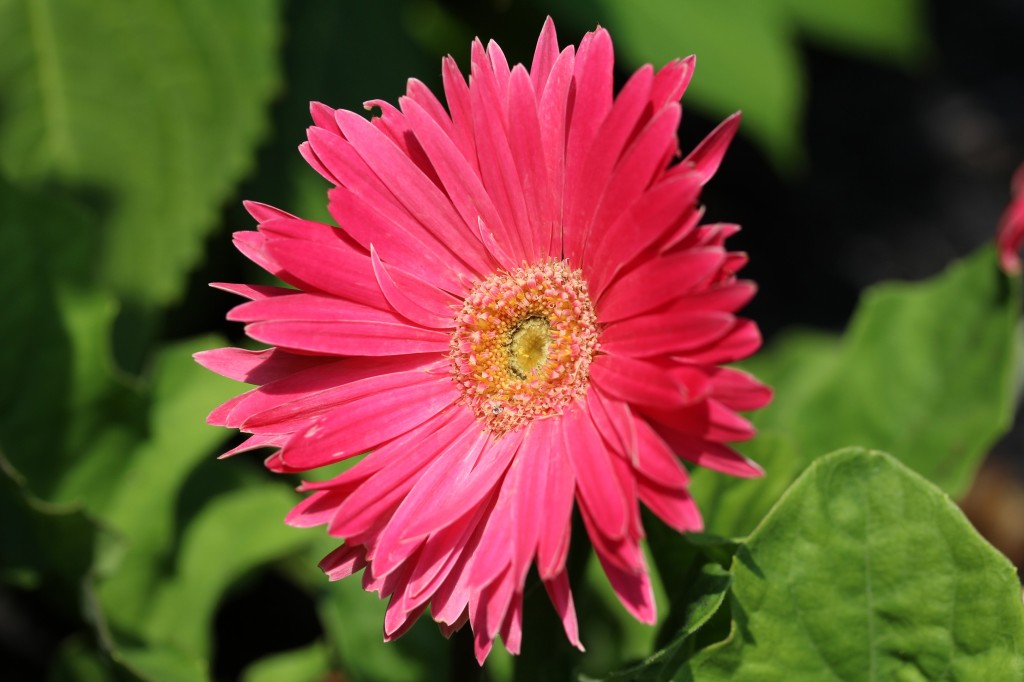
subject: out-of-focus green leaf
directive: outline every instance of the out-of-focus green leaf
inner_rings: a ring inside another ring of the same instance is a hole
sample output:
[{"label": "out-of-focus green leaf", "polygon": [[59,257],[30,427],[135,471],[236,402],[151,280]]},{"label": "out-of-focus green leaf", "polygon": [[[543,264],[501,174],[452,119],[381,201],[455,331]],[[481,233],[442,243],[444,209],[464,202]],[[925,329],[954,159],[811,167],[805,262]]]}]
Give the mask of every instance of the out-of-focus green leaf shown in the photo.
[{"label": "out-of-focus green leaf", "polygon": [[716,614],[724,601],[731,581],[731,575],[717,563],[710,562],[702,565],[696,578],[688,587],[688,597],[685,602],[685,611],[681,625],[675,630],[675,635],[668,645],[658,650],[641,663],[599,678],[580,676],[581,682],[603,680],[610,682],[621,680],[635,680],[668,682],[692,650],[687,645],[692,635]]},{"label": "out-of-focus green leaf", "polygon": [[108,663],[99,652],[87,646],[80,638],[74,637],[64,642],[59,649],[47,676],[47,682],[113,682],[119,679]]},{"label": "out-of-focus green leaf", "polygon": [[868,58],[889,59],[904,63],[912,63],[918,59],[926,47],[924,2],[920,0],[834,0],[830,3],[816,0],[778,0],[779,4],[787,8],[798,25],[813,38],[830,48],[840,47]]},{"label": "out-of-focus green leaf", "polygon": [[112,501],[102,515],[127,540],[126,555],[115,576],[100,585],[101,600],[111,622],[120,627],[138,626],[147,609],[174,541],[176,500],[185,478],[202,459],[212,456],[214,447],[224,439],[225,433],[206,424],[204,417],[209,410],[238,391],[238,384],[197,366],[191,356],[197,351],[222,345],[220,338],[209,336],[177,343],[162,349],[153,372],[152,406],[149,422],[150,439],[138,445],[130,457],[120,463],[124,472]]},{"label": "out-of-focus green leaf", "polygon": [[35,498],[13,477],[18,476],[10,467],[0,450],[0,574],[0,580],[31,589],[45,589],[51,598],[60,599],[63,606],[78,603],[80,585],[92,568],[95,537],[101,530],[95,519],[90,517],[79,507],[71,505],[55,505]]},{"label": "out-of-focus green leaf", "polygon": [[738,552],[732,566],[733,584],[730,599],[734,625],[729,638],[698,653],[677,679],[773,682],[828,679],[1012,680],[1024,678],[1024,622],[1020,586],[1013,565],[980,537],[945,494],[886,454],[855,447],[820,459],[796,482]]},{"label": "out-of-focus green leaf", "polygon": [[148,303],[166,303],[178,297],[185,274],[198,259],[205,234],[213,225],[221,203],[251,162],[253,147],[265,124],[265,106],[276,84],[277,3],[273,0],[210,2],[203,0],[158,0],[142,3],[119,0],[1,0],[0,5],[0,169],[16,181],[58,180],[97,193],[109,212],[97,274],[124,296]]},{"label": "out-of-focus green leaf", "polygon": [[791,23],[783,7],[774,2],[738,0],[641,0],[625,3],[614,0],[600,0],[618,49],[633,65],[650,62],[660,66],[670,60],[696,53],[699,63],[690,90],[692,101],[714,115],[723,116],[742,109],[744,113],[744,130],[755,137],[777,162],[787,164],[800,155],[799,133],[803,119],[804,77]]},{"label": "out-of-focus green leaf", "polygon": [[214,613],[224,593],[235,581],[251,571],[290,554],[302,551],[310,542],[309,536],[284,525],[283,518],[296,501],[296,495],[280,482],[254,485],[214,498],[184,530],[173,577],[160,585],[142,633],[148,641],[165,644],[179,651],[203,658],[209,657],[211,641],[210,632]]},{"label": "out-of-focus green leaf", "polygon": [[249,666],[245,671],[242,678],[242,682],[321,682],[329,677],[330,665],[327,649],[320,643],[316,643],[311,646],[266,657]]},{"label": "out-of-focus green leaf", "polygon": [[350,578],[326,585],[319,602],[320,620],[346,678],[358,682],[412,682],[429,679],[449,679],[450,647],[430,618],[421,618],[409,631],[396,641],[385,643],[382,636],[384,605],[375,594],[364,591],[358,578]]},{"label": "out-of-focus green leaf", "polygon": [[[807,463],[816,454],[855,444],[895,452],[905,463],[953,495],[961,495],[990,444],[1008,428],[1013,413],[1017,323],[1020,306],[1020,282],[1005,277],[998,268],[993,248],[987,246],[932,279],[917,283],[889,283],[872,288],[865,295],[838,350],[806,354],[810,366],[797,371],[776,386],[775,404],[754,419],[765,432],[777,432],[790,439],[800,460]],[[777,358],[785,365],[796,355],[782,347],[750,364],[767,369]],[[793,467],[786,465],[783,471],[788,475]]]}]

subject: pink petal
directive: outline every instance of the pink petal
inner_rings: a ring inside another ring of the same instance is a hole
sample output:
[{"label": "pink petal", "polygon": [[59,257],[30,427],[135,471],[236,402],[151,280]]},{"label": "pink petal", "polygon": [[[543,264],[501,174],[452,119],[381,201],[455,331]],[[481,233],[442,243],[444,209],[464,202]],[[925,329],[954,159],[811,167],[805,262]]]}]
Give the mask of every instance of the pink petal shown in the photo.
[{"label": "pink petal", "polygon": [[226,283],[214,282],[209,285],[213,288],[235,294],[250,300],[259,300],[272,297],[295,293],[295,289],[264,285],[253,285]]},{"label": "pink petal", "polygon": [[393,275],[402,276],[400,271],[391,272],[381,261],[374,247],[371,244],[371,256],[372,268],[381,292],[395,311],[416,324],[433,329],[450,329],[454,327],[454,318],[456,311],[457,300],[440,290],[406,276],[402,277],[405,286],[400,286]]},{"label": "pink petal", "polygon": [[573,504],[576,483],[568,453],[561,434],[562,426],[560,418],[535,423],[529,441],[541,452],[547,452],[545,521],[540,531],[537,555],[537,566],[541,579],[550,579],[563,571],[568,554],[571,532]]},{"label": "pink petal", "polygon": [[567,572],[561,571],[543,582],[550,599],[563,624],[563,628],[570,643],[581,651],[585,651],[579,637],[577,620],[572,593],[569,585]]},{"label": "pink petal", "polygon": [[591,293],[595,300],[600,298],[616,273],[629,264],[640,254],[666,234],[682,225],[691,227],[696,225],[698,213],[694,210],[700,187],[693,179],[684,176],[663,181],[652,186],[605,230],[594,234],[588,242],[585,264]]},{"label": "pink petal", "polygon": [[611,539],[621,538],[626,531],[628,518],[627,504],[612,467],[611,455],[590,418],[581,408],[569,410],[563,417],[562,430],[566,450],[569,454],[577,482],[577,497],[591,509],[598,532]]},{"label": "pink petal", "polygon": [[598,316],[605,324],[647,312],[688,292],[710,279],[725,261],[725,252],[717,247],[682,252],[644,262],[618,278],[606,289],[597,305]]},{"label": "pink petal", "polygon": [[641,553],[642,570],[638,573],[623,570],[603,556],[601,551],[596,552],[606,575],[620,601],[629,613],[638,620],[644,623],[652,624],[656,621],[657,615],[652,589],[645,561]]},{"label": "pink petal", "polygon": [[611,396],[629,404],[644,405],[664,409],[682,406],[692,401],[690,389],[684,381],[673,374],[683,368],[667,366],[664,362],[656,363],[623,356],[602,354],[597,356],[591,364],[591,377],[597,386]]},{"label": "pink petal", "polygon": [[703,522],[698,507],[687,491],[662,486],[644,477],[639,477],[638,482],[638,491],[641,501],[655,514],[668,525],[679,532],[701,532],[703,528]]},{"label": "pink petal", "polygon": [[738,129],[741,115],[737,112],[725,119],[682,161],[678,168],[692,167],[703,185],[710,180],[718,169],[731,141]]},{"label": "pink petal", "polygon": [[543,144],[536,98],[530,77],[522,66],[517,66],[511,74],[509,97],[509,140],[525,199],[531,233],[528,242],[532,245],[528,255],[532,262],[537,262],[557,254],[552,251],[552,235],[558,227],[560,217],[554,189],[549,179],[543,154],[537,153]]},{"label": "pink petal", "polygon": [[365,550],[362,546],[350,546],[343,544],[320,561],[319,566],[327,575],[331,581],[339,580],[361,570],[366,565]]},{"label": "pink petal", "polygon": [[265,384],[295,373],[333,361],[316,356],[296,355],[275,348],[257,351],[229,347],[198,352],[192,356],[199,364],[208,369],[231,379],[257,385]]},{"label": "pink petal", "polygon": [[346,137],[363,160],[418,222],[420,229],[447,247],[452,257],[465,263],[472,272],[481,277],[490,273],[494,265],[478,241],[469,236],[464,224],[455,213],[448,199],[397,147],[361,116],[342,110],[337,113],[337,121]]},{"label": "pink petal", "polygon": [[536,92],[542,92],[555,62],[559,56],[559,52],[555,27],[552,17],[548,16],[545,21],[539,36],[530,70],[533,87]]},{"label": "pink petal", "polygon": [[289,467],[302,470],[321,466],[363,453],[422,424],[454,403],[460,397],[449,380],[442,378],[401,387],[350,403],[323,416],[299,438],[291,440],[280,455]]},{"label": "pink petal", "polygon": [[764,471],[754,462],[744,457],[728,446],[712,442],[659,426],[658,432],[679,456],[703,467],[742,478],[756,478],[764,475]]},{"label": "pink petal", "polygon": [[721,339],[733,328],[735,319],[731,314],[715,311],[694,311],[681,314],[669,315],[655,313],[635,317],[612,324],[601,335],[601,346],[608,354],[621,354],[636,357],[648,357],[667,354],[680,355]]}]

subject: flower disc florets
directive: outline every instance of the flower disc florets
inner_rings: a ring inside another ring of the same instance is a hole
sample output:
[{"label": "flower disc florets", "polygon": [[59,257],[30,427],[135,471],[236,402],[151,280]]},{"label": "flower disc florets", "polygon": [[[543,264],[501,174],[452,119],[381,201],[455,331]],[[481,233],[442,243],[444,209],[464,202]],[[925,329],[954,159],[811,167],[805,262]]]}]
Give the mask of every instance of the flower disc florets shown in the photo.
[{"label": "flower disc florets", "polygon": [[456,317],[456,328],[451,341],[452,374],[463,393],[463,399],[488,430],[501,434],[511,431],[534,419],[560,415],[568,403],[585,395],[591,361],[598,346],[597,320],[582,271],[572,269],[563,261],[547,261],[540,264],[518,268],[508,273],[497,273],[477,283],[465,299],[463,307]]}]

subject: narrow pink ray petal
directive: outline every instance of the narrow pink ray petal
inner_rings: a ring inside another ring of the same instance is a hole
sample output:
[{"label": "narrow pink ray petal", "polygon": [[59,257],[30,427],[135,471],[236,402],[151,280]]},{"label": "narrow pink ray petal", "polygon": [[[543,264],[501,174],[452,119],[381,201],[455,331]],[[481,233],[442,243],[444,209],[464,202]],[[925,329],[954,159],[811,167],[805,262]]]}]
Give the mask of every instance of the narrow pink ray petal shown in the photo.
[{"label": "narrow pink ray petal", "polygon": [[408,220],[401,218],[397,220],[380,211],[380,204],[370,204],[347,188],[338,186],[328,192],[329,202],[328,209],[338,223],[345,226],[345,231],[368,250],[372,244],[380,250],[384,261],[401,263],[404,270],[428,283],[457,295],[465,292],[467,280],[462,267],[457,267],[431,238],[422,241],[415,235],[416,229],[408,224]]},{"label": "narrow pink ray petal", "polygon": [[469,236],[464,223],[456,214],[450,202],[435,184],[420,172],[407,156],[364,118],[356,114],[342,110],[336,115],[339,126],[363,160],[418,222],[424,230],[448,248],[456,260],[463,262],[476,276],[481,277],[490,273],[494,264],[478,241]]},{"label": "narrow pink ray petal", "polygon": [[503,125],[505,93],[499,90],[500,86],[478,40],[473,46],[470,94],[474,129],[480,166],[480,177],[499,214],[507,221],[497,225],[487,225],[494,232],[500,245],[516,263],[527,258],[532,246],[524,241],[530,234],[522,188],[515,169],[507,133]]},{"label": "narrow pink ray petal", "polygon": [[736,410],[754,410],[765,406],[772,400],[773,392],[769,387],[756,380],[753,376],[743,371],[731,368],[717,368],[711,372],[711,394],[719,401],[731,409]]},{"label": "narrow pink ray petal", "polygon": [[295,293],[295,289],[286,288],[266,285],[252,285],[214,282],[209,285],[213,288],[237,295],[252,300],[259,300],[272,297]]},{"label": "narrow pink ray petal", "polygon": [[728,332],[720,338],[709,341],[707,345],[698,348],[676,353],[680,358],[691,362],[707,364],[719,364],[733,362],[743,359],[754,353],[761,346],[762,337],[756,324],[750,320],[738,318]]},{"label": "narrow pink ray petal", "polygon": [[578,407],[568,411],[562,418],[562,432],[565,448],[568,452],[577,483],[577,497],[590,507],[594,515],[595,525],[600,533],[610,538],[621,538],[627,530],[628,512],[622,489],[618,485],[611,461],[611,455],[588,414]]},{"label": "narrow pink ray petal", "polygon": [[441,186],[435,170],[416,139],[411,133],[405,117],[398,108],[383,100],[371,100],[364,103],[364,109],[371,110],[375,108],[380,109],[381,114],[370,119],[370,124],[379,130],[415,164],[422,174],[437,186]]},{"label": "narrow pink ray petal", "polygon": [[322,177],[330,183],[337,185],[342,181],[323,163],[310,142],[308,141],[299,144],[298,150],[303,159]]},{"label": "narrow pink ray petal", "polygon": [[335,122],[334,117],[336,110],[326,105],[319,102],[310,102],[310,113],[315,125],[328,131],[336,135],[341,135],[341,131]]},{"label": "narrow pink ray petal", "polygon": [[664,425],[679,431],[698,435],[711,441],[740,441],[750,439],[756,431],[749,421],[740,416],[717,400],[708,399],[698,403],[686,406],[680,409],[670,410],[643,408],[644,414],[659,425]]},{"label": "narrow pink ray petal", "polygon": [[722,284],[715,284],[706,289],[695,292],[690,292],[674,301],[665,309],[665,313],[670,315],[679,313],[683,311],[712,310],[733,313],[746,305],[756,293],[757,289],[755,284],[747,280],[735,280]]},{"label": "narrow pink ray petal", "polygon": [[498,44],[493,40],[489,40],[487,46],[487,56],[494,74],[497,87],[497,91],[499,95],[506,95],[508,90],[508,83],[510,78],[511,70],[506,57]]},{"label": "narrow pink ray petal", "polygon": [[507,650],[513,655],[517,655],[521,652],[523,608],[523,596],[521,592],[516,592],[513,596],[503,624],[500,631],[500,635],[504,643]]},{"label": "narrow pink ray petal", "polygon": [[598,317],[606,324],[650,311],[709,281],[722,265],[726,257],[724,250],[716,248],[690,250],[643,262],[624,275],[620,275],[604,292],[597,304]]},{"label": "narrow pink ray petal", "polygon": [[542,136],[535,94],[529,73],[519,64],[513,70],[510,81],[509,100],[509,140],[524,195],[531,233],[527,242],[532,245],[528,256],[531,262],[538,262],[555,255],[551,249],[553,232],[557,229],[560,215],[554,189],[548,177],[544,156],[536,151],[542,148]]},{"label": "narrow pink ray petal", "polygon": [[[612,106],[613,96],[613,56],[611,40],[606,30],[600,29],[584,36],[575,60],[574,80],[575,90],[566,146],[566,173],[564,216],[576,216],[574,202],[578,200],[580,187],[588,180],[585,175],[587,158],[600,128]],[[571,262],[578,263],[587,231],[589,226],[578,223],[563,222],[564,254]]]},{"label": "narrow pink ray petal", "polygon": [[327,575],[331,581],[336,581],[353,574],[365,567],[365,549],[361,546],[351,546],[343,544],[321,560],[318,565]]},{"label": "narrow pink ray petal", "polygon": [[634,417],[635,430],[637,434],[638,450],[636,469],[642,476],[666,488],[681,491],[687,491],[691,478],[684,467],[668,445],[644,419]]},{"label": "narrow pink ray petal", "polygon": [[648,357],[665,354],[682,355],[689,351],[720,340],[733,328],[735,318],[730,314],[717,311],[689,311],[682,314],[668,315],[653,313],[627,319],[610,325],[603,333],[601,339],[602,348],[609,354],[621,354],[636,357]]},{"label": "narrow pink ray petal", "polygon": [[255,201],[243,201],[243,206],[246,210],[259,224],[274,219],[292,219],[296,217],[293,215],[275,207]]},{"label": "narrow pink ray petal", "polygon": [[639,498],[651,511],[672,528],[680,532],[701,532],[703,528],[703,522],[699,511],[695,502],[687,491],[663,486],[642,476],[637,479]]},{"label": "narrow pink ray petal", "polygon": [[[339,408],[348,409],[349,405],[362,400],[392,400],[381,397],[392,392],[399,392],[419,384],[445,382],[443,361],[423,365],[422,359],[412,358],[406,363],[395,363],[392,357],[373,363],[378,371],[374,373],[358,368],[358,362],[348,361],[335,366],[318,368],[290,378],[270,387],[261,394],[266,400],[251,399],[245,407],[250,413],[241,424],[242,429],[256,429],[268,425],[291,426],[318,417],[331,415]],[[327,378],[328,372],[342,381],[324,390],[310,391],[293,398],[290,392],[297,380],[319,374]]]},{"label": "narrow pink ray petal", "polygon": [[478,506],[473,513],[458,520],[428,537],[409,586],[410,596],[417,599],[429,600],[448,577],[458,561],[462,560],[462,555],[470,537],[477,529],[481,521],[489,512],[497,498],[493,494]]},{"label": "narrow pink ray petal", "polygon": [[559,55],[559,51],[555,26],[552,18],[548,15],[540,33],[530,69],[530,74],[534,90],[539,93],[543,91],[554,64]]},{"label": "narrow pink ray petal", "polygon": [[422,424],[429,418],[453,404],[459,395],[445,378],[404,387],[351,403],[321,418],[299,438],[293,439],[282,452],[282,458],[288,466],[301,469],[318,467],[363,453]]},{"label": "narrow pink ray petal", "polygon": [[408,555],[405,550],[408,546],[459,521],[461,517],[476,511],[484,499],[458,507],[456,515],[449,515],[425,532],[409,532],[408,525],[423,515],[431,512],[433,500],[438,497],[449,498],[442,501],[447,507],[451,505],[450,498],[457,496],[462,490],[457,479],[450,482],[445,479],[448,472],[466,478],[487,444],[487,434],[480,432],[458,442],[465,442],[465,446],[456,448],[455,444],[437,456],[425,469],[403,500],[379,537],[380,550],[375,557],[376,572],[383,576],[395,568],[398,562]]},{"label": "narrow pink ray petal", "polygon": [[599,202],[589,214],[581,232],[580,253],[589,234],[601,234],[618,219],[622,211],[639,198],[651,184],[664,164],[665,158],[675,153],[678,147],[676,134],[681,116],[681,106],[677,103],[672,103],[667,106],[649,122],[622,156],[606,185]]},{"label": "narrow pink ray petal", "polygon": [[580,651],[586,651],[579,638],[577,615],[575,610],[574,602],[566,571],[561,571],[551,577],[542,581],[552,603],[562,622],[565,633],[570,643]]},{"label": "narrow pink ray petal", "polygon": [[473,129],[469,89],[464,77],[453,59],[449,56],[442,60],[442,81],[446,99],[453,123],[451,136],[467,161],[473,166],[475,175],[479,175],[475,140],[472,133]]},{"label": "narrow pink ray petal", "polygon": [[[565,191],[567,197],[565,223],[583,226],[591,225],[591,219],[611,179],[612,173],[634,131],[649,100],[654,68],[647,64],[632,76],[617,97],[597,133],[600,144],[593,144],[588,151],[580,172],[569,177]],[[585,249],[588,234],[580,234],[581,248]],[[582,253],[578,257],[582,261]]]},{"label": "narrow pink ray petal", "polygon": [[659,425],[657,429],[659,433],[679,456],[703,467],[742,478],[756,478],[764,475],[763,469],[755,463],[724,444],[711,442]]},{"label": "narrow pink ray petal", "polygon": [[700,188],[692,178],[680,177],[665,180],[652,186],[605,230],[595,235],[588,245],[584,261],[593,299],[598,300],[619,271],[666,234],[682,225],[695,226],[698,219],[695,207]]},{"label": "narrow pink ray petal", "polygon": [[386,266],[381,261],[375,249],[371,244],[371,256],[372,268],[381,292],[394,310],[407,319],[421,326],[434,329],[449,329],[454,326],[455,304],[457,300],[439,290],[428,286],[414,286],[400,287]]},{"label": "narrow pink ray petal", "polygon": [[627,356],[602,354],[597,356],[591,365],[591,378],[597,387],[611,396],[627,403],[667,409],[682,406],[692,401],[688,386],[678,380],[663,361],[658,363],[631,358]]},{"label": "narrow pink ray petal", "polygon": [[[427,86],[417,78],[410,78],[407,83],[406,98],[416,102],[441,128],[446,136],[451,137],[454,133],[453,122],[444,106]],[[405,106],[401,106],[402,110],[405,111]]]},{"label": "narrow pink ray petal", "polygon": [[632,616],[643,623],[652,624],[656,622],[657,613],[651,584],[645,561],[641,552],[640,558],[643,563],[643,569],[639,574],[623,570],[610,561],[599,550],[597,554],[603,569],[621,603]]},{"label": "narrow pink ray petal", "polygon": [[422,373],[422,381],[427,379],[426,373],[443,368],[443,363],[435,356],[411,355],[385,358],[359,360],[341,359],[297,372],[243,394],[230,413],[230,423],[240,426],[248,420],[258,424],[270,423],[271,419],[256,420],[257,415],[282,406],[288,412],[270,415],[279,419],[285,417],[315,417],[330,408],[366,394],[365,387],[371,385],[357,383],[365,380],[378,381],[378,376],[396,373],[412,373],[408,381],[414,381]]},{"label": "narrow pink ray petal", "polygon": [[297,355],[275,348],[254,351],[231,347],[203,351],[193,354],[193,358],[203,367],[229,378],[255,385],[261,385],[313,367],[317,367],[333,361],[319,356]]},{"label": "narrow pink ray petal", "polygon": [[[501,217],[475,171],[460,152],[453,141],[415,101],[403,101],[403,107],[406,111],[412,128],[434,166],[454,206],[468,226],[475,226],[480,218],[489,226],[494,226],[498,233],[504,235],[506,230]],[[500,254],[492,254],[504,268],[514,267],[518,261],[499,259]]]},{"label": "narrow pink ray petal", "polygon": [[561,435],[562,426],[561,419],[548,420],[544,428],[534,429],[532,440],[540,452],[547,452],[545,522],[541,529],[538,545],[537,560],[538,571],[542,579],[550,579],[563,571],[569,548],[573,505],[576,483],[568,453]]},{"label": "narrow pink ray petal", "polygon": [[324,224],[294,219],[277,219],[264,222],[259,229],[266,238],[264,248],[273,260],[290,273],[293,279],[299,281],[303,290],[315,289],[379,308],[386,308],[386,302],[374,280],[368,252],[340,229]]},{"label": "narrow pink ray petal", "polygon": [[525,439],[523,432],[512,432],[501,438],[481,443],[482,451],[474,461],[464,460],[461,466],[453,466],[449,473],[449,480],[445,490],[435,490],[433,502],[418,518],[409,519],[402,537],[416,538],[441,528],[484,501],[496,487]]},{"label": "narrow pink ray petal", "polygon": [[741,115],[738,111],[722,122],[692,151],[684,159],[677,168],[691,167],[700,179],[701,185],[706,184],[717,171],[720,165],[725,153],[739,126]]},{"label": "narrow pink ray petal", "polygon": [[432,352],[445,353],[449,348],[448,336],[442,332],[415,326],[394,314],[381,311],[373,311],[381,314],[348,315],[349,319],[330,320],[274,319],[252,323],[246,326],[246,333],[254,339],[295,351],[337,355],[360,356],[384,356]]},{"label": "narrow pink ray petal", "polygon": [[696,58],[692,55],[680,60],[674,60],[670,62],[657,72],[651,94],[651,105],[652,113],[658,111],[668,102],[680,100],[687,88],[693,75]]},{"label": "narrow pink ray petal", "polygon": [[600,434],[614,451],[628,461],[637,464],[638,449],[637,432],[634,424],[636,420],[626,402],[609,397],[595,384],[592,390],[587,393],[588,409]]},{"label": "narrow pink ray petal", "polygon": [[242,453],[265,447],[279,447],[285,444],[290,436],[277,434],[259,434],[249,436],[243,443],[229,450],[218,456],[218,459],[224,459]]},{"label": "narrow pink ray petal", "polygon": [[419,478],[423,468],[464,436],[473,416],[466,411],[455,411],[429,422],[380,448],[346,473],[361,474],[358,470],[365,464],[375,465],[373,458],[385,459],[386,463],[351,495],[340,508],[329,529],[331,534],[348,538],[384,522]]},{"label": "narrow pink ray petal", "polygon": [[516,489],[512,501],[511,520],[513,525],[512,566],[511,580],[517,585],[522,585],[537,553],[539,540],[544,526],[548,521],[547,478],[547,467],[545,459],[552,454],[542,446],[552,439],[552,433],[537,433],[542,430],[553,429],[553,420],[538,420],[527,426],[528,431],[509,472],[506,484]]},{"label": "narrow pink ray petal", "polygon": [[[573,47],[567,47],[558,57],[539,100],[538,113],[541,128],[543,152],[549,180],[556,193],[558,217],[560,222],[563,210],[566,154],[565,145],[565,133],[568,122],[569,91],[572,85],[572,76],[575,66],[575,53]],[[564,235],[562,229],[556,229],[550,247],[552,253],[564,257]]]},{"label": "narrow pink ray petal", "polygon": [[318,491],[300,502],[285,516],[285,523],[294,527],[310,527],[327,524],[335,515],[340,504],[351,491],[332,489],[333,490]]}]

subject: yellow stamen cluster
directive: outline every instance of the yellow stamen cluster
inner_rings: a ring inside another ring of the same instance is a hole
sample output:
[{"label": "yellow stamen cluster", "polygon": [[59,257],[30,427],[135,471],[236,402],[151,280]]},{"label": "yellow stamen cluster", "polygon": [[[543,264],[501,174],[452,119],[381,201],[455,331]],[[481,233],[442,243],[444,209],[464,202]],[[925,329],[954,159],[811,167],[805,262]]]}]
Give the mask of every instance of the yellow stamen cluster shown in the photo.
[{"label": "yellow stamen cluster", "polygon": [[535,265],[518,268],[508,273],[497,273],[477,283],[466,298],[462,310],[456,315],[456,328],[451,341],[452,376],[463,392],[464,400],[489,430],[501,434],[514,430],[534,419],[561,414],[567,404],[585,394],[589,376],[589,365],[599,344],[596,317],[581,270],[571,270],[564,261],[548,261]]}]

